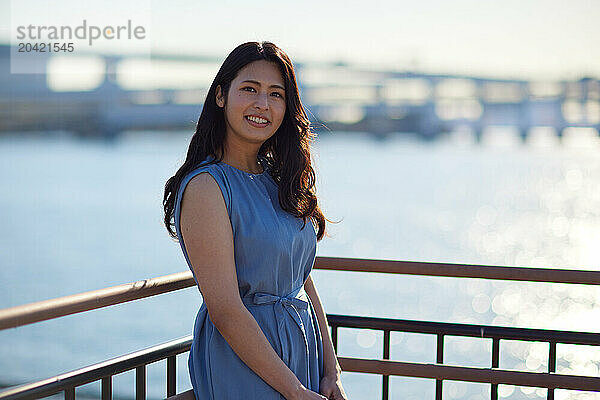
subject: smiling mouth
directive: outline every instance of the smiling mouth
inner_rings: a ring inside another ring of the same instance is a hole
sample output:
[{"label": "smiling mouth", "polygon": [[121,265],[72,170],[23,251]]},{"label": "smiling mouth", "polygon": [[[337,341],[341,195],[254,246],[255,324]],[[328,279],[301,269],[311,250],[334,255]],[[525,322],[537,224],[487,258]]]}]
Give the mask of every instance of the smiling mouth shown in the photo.
[{"label": "smiling mouth", "polygon": [[253,126],[258,127],[264,127],[266,126],[271,123],[266,119],[261,117],[253,116],[247,116],[243,117]]}]

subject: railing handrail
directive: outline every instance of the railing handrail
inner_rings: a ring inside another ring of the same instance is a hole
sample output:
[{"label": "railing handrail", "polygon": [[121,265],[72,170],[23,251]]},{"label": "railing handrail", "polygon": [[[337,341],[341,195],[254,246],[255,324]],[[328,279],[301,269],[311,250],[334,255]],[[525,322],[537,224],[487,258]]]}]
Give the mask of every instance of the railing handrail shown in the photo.
[{"label": "railing handrail", "polygon": [[[365,259],[332,257],[316,257],[314,269],[418,275],[444,277],[477,278],[486,279],[594,285],[600,285],[600,271],[541,268],[509,267],[482,265]],[[195,285],[191,270],[87,292],[21,305],[0,310],[0,330],[11,328],[122,303],[190,287]]]},{"label": "railing handrail", "polygon": [[435,335],[482,338],[493,339],[530,341],[585,345],[600,346],[600,334],[591,332],[568,331],[530,328],[523,328],[487,325],[410,320],[370,317],[332,314],[327,314],[328,325],[340,328],[355,328],[385,330]]},{"label": "railing handrail", "polygon": [[498,266],[471,264],[386,260],[351,258],[331,257],[317,257],[314,268],[329,270],[338,270],[360,272],[371,272],[444,277],[467,278],[477,278],[495,280],[525,281],[534,282],[559,283],[595,285],[600,285],[600,271],[568,269]]},{"label": "railing handrail", "polygon": [[81,293],[27,304],[8,308],[0,310],[0,330],[31,324],[37,322],[48,320],[131,301],[190,287],[196,284],[190,271],[163,276]]}]

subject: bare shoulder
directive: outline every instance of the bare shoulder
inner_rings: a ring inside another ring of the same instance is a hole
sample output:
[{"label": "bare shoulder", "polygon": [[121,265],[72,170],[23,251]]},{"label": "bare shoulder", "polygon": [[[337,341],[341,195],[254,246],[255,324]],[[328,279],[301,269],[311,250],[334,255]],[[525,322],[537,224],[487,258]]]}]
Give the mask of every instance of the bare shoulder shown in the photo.
[{"label": "bare shoulder", "polygon": [[210,173],[206,172],[201,172],[192,178],[186,186],[184,190],[183,199],[188,198],[202,198],[206,200],[212,198],[216,194],[220,194],[220,190],[218,184]]},{"label": "bare shoulder", "polygon": [[182,197],[181,212],[182,232],[189,234],[191,229],[199,233],[208,229],[213,230],[218,227],[223,228],[230,228],[228,215],[224,199],[218,184],[210,173],[202,172],[192,178],[186,186]]}]

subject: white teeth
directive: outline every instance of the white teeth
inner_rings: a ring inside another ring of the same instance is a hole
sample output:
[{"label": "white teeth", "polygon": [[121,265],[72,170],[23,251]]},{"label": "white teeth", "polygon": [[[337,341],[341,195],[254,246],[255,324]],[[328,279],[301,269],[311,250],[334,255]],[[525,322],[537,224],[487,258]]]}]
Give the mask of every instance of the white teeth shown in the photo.
[{"label": "white teeth", "polygon": [[268,122],[267,120],[262,118],[251,116],[247,116],[246,118],[254,122],[264,124]]}]

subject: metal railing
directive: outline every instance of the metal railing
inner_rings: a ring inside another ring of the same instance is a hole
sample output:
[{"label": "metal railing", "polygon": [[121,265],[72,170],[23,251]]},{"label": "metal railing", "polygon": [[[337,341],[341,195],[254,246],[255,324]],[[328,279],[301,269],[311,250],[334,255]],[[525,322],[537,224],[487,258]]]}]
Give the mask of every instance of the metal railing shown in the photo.
[{"label": "metal railing", "polygon": [[[554,399],[554,388],[600,392],[600,378],[556,373],[556,344],[600,345],[600,334],[536,329],[360,317],[328,314],[327,318],[331,329],[333,343],[337,354],[338,328],[371,329],[383,331],[383,359],[373,359],[338,357],[342,371],[382,375],[382,399],[389,399],[389,376],[402,376],[436,379],[436,399],[442,399],[443,380],[486,383],[491,384],[491,399],[498,400],[498,384],[548,388],[548,399]],[[116,358],[51,378],[11,388],[0,392],[0,399],[27,399],[44,397],[63,391],[66,399],[74,399],[76,387],[98,380],[102,380],[102,399],[110,399],[112,395],[112,375],[136,369],[136,399],[144,399],[146,395],[146,365],[167,359],[167,396],[175,395],[176,355],[188,351],[191,343],[191,335],[160,345]],[[359,259],[323,257],[317,257],[314,268],[332,270],[468,278],[595,285],[600,285],[600,272],[562,269],[529,268]],[[0,330],[29,324],[195,286],[191,272],[184,272],[60,298],[0,310]],[[514,340],[549,343],[548,373],[530,372],[499,369],[500,340]],[[491,368],[480,368],[444,365],[444,340],[446,336],[474,337],[492,340]],[[390,360],[390,332],[406,332],[436,335],[437,339],[436,364],[413,363]]]},{"label": "metal railing", "polygon": [[162,344],[95,364],[50,378],[8,389],[0,393],[0,399],[35,399],[49,396],[63,391],[65,400],[75,399],[75,388],[101,379],[101,399],[106,400],[112,398],[112,376],[135,369],[136,389],[135,387],[136,400],[146,399],[146,365],[166,359],[167,363],[166,373],[167,389],[167,397],[176,395],[176,355],[190,350],[192,336],[188,336]]},{"label": "metal railing", "polygon": [[[337,328],[348,328],[371,329],[383,331],[383,360],[389,360],[390,348],[390,332],[405,332],[437,335],[436,364],[444,364],[444,337],[449,336],[471,337],[492,339],[491,369],[483,368],[432,365],[428,364],[396,362],[370,363],[348,358],[339,358],[343,371],[370,372],[376,370],[376,366],[386,369],[393,375],[436,379],[436,400],[442,399],[442,383],[444,379],[469,382],[492,383],[491,399],[498,400],[498,384],[540,387],[548,388],[548,399],[554,399],[554,388],[578,390],[600,391],[600,378],[587,379],[581,376],[552,374],[556,371],[556,343],[600,346],[600,334],[549,330],[435,322],[361,317],[352,317],[341,315],[328,315],[328,321],[332,329],[332,338],[337,354]],[[532,342],[549,342],[548,373],[543,373],[499,370],[500,340],[516,340]],[[383,375],[382,398],[387,399],[389,395],[389,376]]]}]

